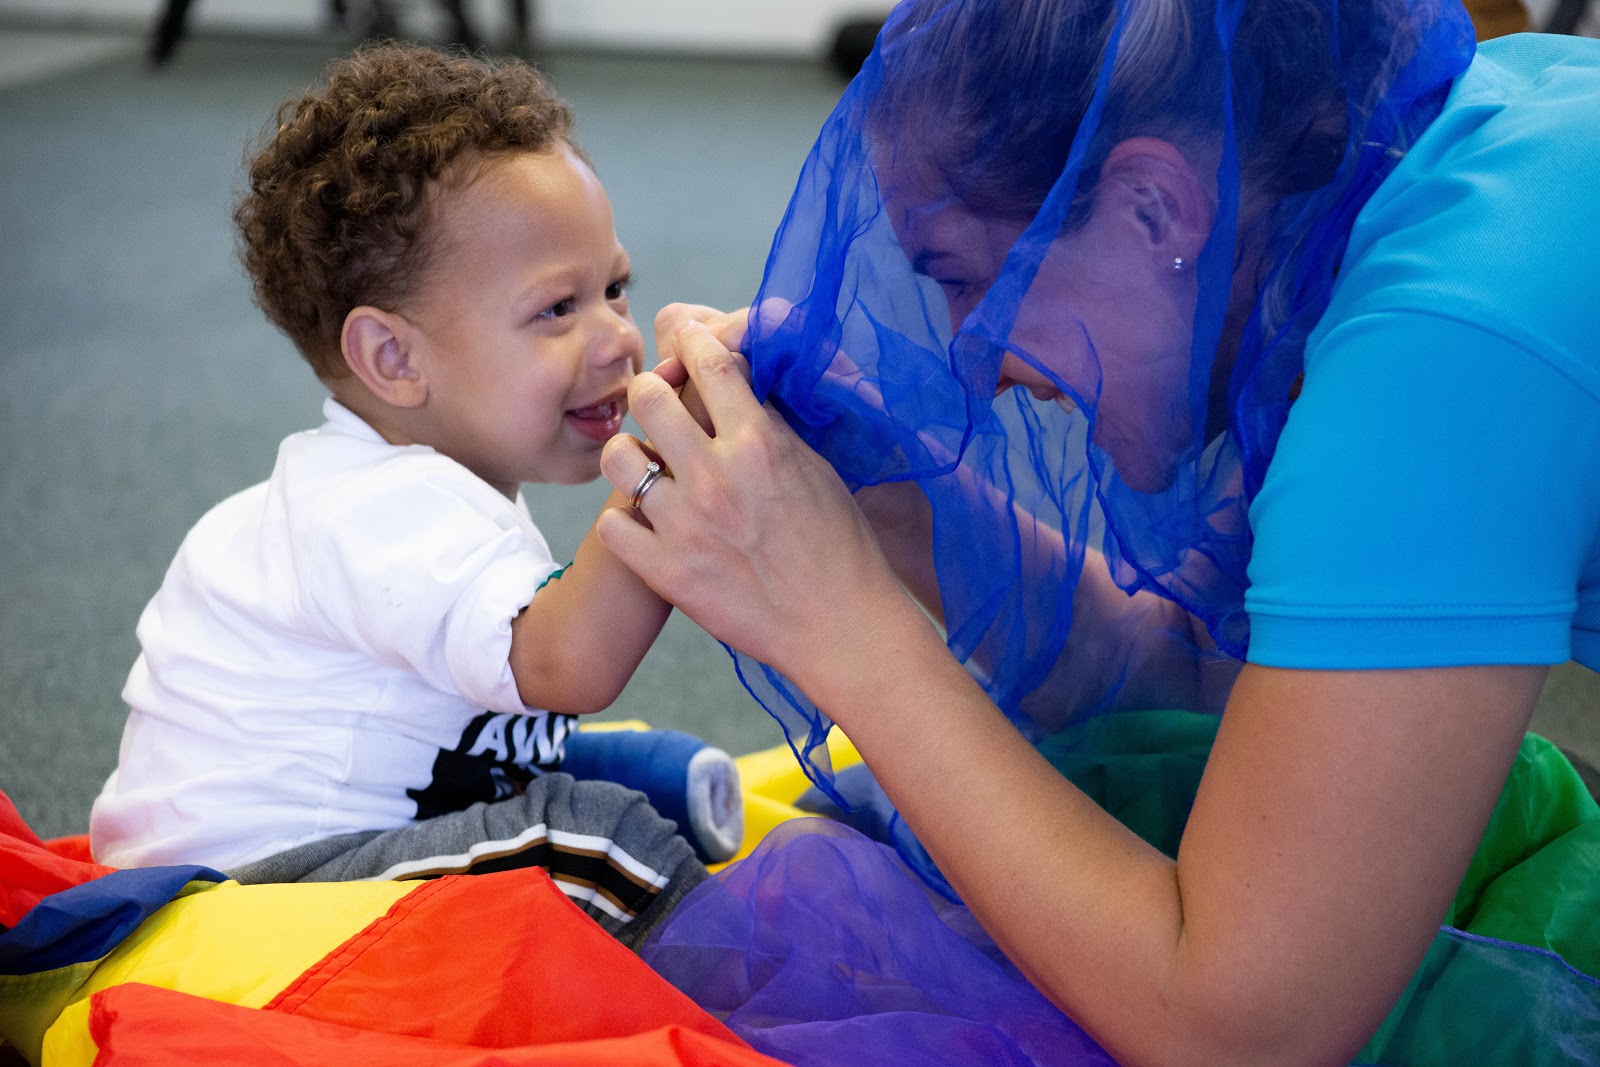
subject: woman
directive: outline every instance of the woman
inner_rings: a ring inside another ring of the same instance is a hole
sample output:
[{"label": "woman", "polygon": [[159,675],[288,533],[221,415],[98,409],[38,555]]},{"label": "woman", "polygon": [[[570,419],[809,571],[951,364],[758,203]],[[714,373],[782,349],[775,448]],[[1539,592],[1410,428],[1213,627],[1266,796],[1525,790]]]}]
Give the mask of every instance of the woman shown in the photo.
[{"label": "woman", "polygon": [[[745,655],[743,673],[829,787],[818,743],[829,718],[840,724],[952,887],[1026,978],[1123,1063],[1346,1063],[1378,1028],[1431,946],[1499,798],[1549,664],[1572,659],[1600,668],[1600,263],[1600,204],[1589,173],[1600,152],[1600,50],[1591,43],[1514,37],[1472,60],[1471,24],[1446,0],[910,0],[821,135],[778,238],[745,343],[762,409],[732,357],[703,325],[664,323],[710,420],[704,431],[662,378],[641,377],[630,407],[673,477],[641,482],[648,459],[632,439],[613,440],[603,467],[648,522],[611,512],[599,527],[604,543],[701,625]],[[1175,859],[1143,842],[1062,777],[1029,741],[1118,709],[1226,705]]]}]

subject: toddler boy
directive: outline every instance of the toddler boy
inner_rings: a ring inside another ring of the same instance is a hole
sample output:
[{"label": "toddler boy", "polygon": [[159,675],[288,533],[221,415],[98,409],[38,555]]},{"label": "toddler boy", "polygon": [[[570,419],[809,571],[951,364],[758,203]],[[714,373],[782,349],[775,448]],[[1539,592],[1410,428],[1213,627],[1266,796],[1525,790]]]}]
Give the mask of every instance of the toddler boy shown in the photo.
[{"label": "toddler boy", "polygon": [[325,86],[281,108],[277,128],[249,163],[249,188],[235,214],[258,305],[292,340],[330,392],[323,426],[285,439],[270,479],[219,504],[193,528],[137,628],[142,650],[123,693],[130,709],[118,765],[92,810],[94,855],[116,867],[201,862],[246,882],[417,877],[538,865],[606,928],[633,945],[706,873],[688,844],[634,791],[557,773],[572,718],[612,703],[657,635],[670,609],[589,534],[568,569],[559,569],[519,495],[520,482],[583,483],[598,477],[601,446],[619,430],[644,347],[628,307],[629,258],[614,234],[608,197],[571,137],[571,114],[534,70],[389,44],[336,63]]}]

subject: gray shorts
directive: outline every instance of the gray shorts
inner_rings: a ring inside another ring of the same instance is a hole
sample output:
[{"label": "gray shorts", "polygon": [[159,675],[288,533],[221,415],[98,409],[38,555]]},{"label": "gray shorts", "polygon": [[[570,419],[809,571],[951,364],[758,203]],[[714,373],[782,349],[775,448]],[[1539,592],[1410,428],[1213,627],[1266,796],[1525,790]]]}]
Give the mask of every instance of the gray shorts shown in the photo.
[{"label": "gray shorts", "polygon": [[241,884],[323,881],[423,879],[448,874],[474,874],[537,866],[546,870],[569,898],[626,946],[637,949],[649,932],[708,874],[672,821],[659,816],[641,793],[604,780],[577,781],[567,774],[551,773],[533,778],[521,795],[422,820],[395,829],[347,834],[305,845],[226,872]]}]

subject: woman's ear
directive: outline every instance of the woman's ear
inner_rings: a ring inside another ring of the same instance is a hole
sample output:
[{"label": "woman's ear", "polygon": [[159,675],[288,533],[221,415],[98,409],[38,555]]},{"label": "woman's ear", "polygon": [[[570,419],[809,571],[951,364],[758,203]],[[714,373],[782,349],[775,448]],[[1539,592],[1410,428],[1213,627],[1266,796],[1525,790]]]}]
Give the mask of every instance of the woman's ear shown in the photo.
[{"label": "woman's ear", "polygon": [[420,406],[427,399],[427,387],[416,349],[417,335],[415,328],[403,316],[368,306],[358,306],[347,313],[341,336],[341,350],[348,367],[373,395],[384,402],[397,407],[412,408]]},{"label": "woman's ear", "polygon": [[1170,270],[1176,262],[1179,270],[1194,265],[1210,234],[1215,214],[1206,188],[1185,155],[1171,143],[1154,137],[1133,137],[1118,143],[1111,151],[1101,169],[1101,183],[1096,194],[1095,212],[1107,209],[1147,245],[1159,269]]}]

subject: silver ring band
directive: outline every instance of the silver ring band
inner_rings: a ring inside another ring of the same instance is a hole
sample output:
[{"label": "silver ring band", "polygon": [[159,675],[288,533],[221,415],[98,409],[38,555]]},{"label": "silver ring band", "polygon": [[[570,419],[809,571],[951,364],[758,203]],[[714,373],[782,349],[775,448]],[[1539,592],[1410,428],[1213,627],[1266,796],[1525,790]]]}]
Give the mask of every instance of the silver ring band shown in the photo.
[{"label": "silver ring band", "polygon": [[640,509],[643,498],[656,482],[664,473],[664,468],[660,463],[650,459],[643,475],[634,490],[631,496],[630,506],[636,511]]}]

